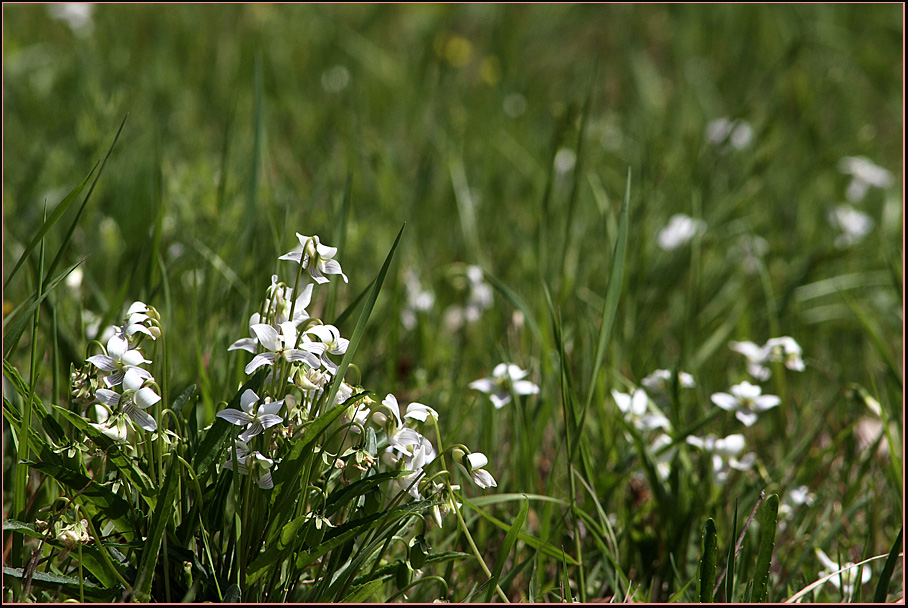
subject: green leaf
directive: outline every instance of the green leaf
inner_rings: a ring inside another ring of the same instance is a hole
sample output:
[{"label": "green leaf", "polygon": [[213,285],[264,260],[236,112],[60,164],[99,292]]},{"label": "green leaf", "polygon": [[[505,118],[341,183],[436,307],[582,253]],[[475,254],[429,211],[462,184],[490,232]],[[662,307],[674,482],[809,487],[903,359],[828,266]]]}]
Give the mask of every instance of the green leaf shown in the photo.
[{"label": "green leaf", "polygon": [[223,603],[231,604],[235,604],[241,602],[242,596],[240,587],[235,583],[229,586],[225,592],[224,597]]},{"label": "green leaf", "polygon": [[[569,555],[563,554],[562,550],[556,548],[550,544],[525,532],[518,532],[518,538],[529,546],[544,554],[549,557],[559,560],[563,558],[569,565],[574,566],[580,565],[577,561]],[[464,504],[470,507],[485,519],[503,530],[509,530],[511,526],[480,509],[473,501],[462,496],[460,498]]]},{"label": "green leaf", "polygon": [[[38,294],[36,299],[30,302],[27,308],[20,310],[15,314],[4,319],[3,345],[4,349],[4,356],[8,357],[13,348],[16,346],[26,326],[31,319],[33,314],[38,307],[55,287],[70,273],[83,262],[85,258],[74,264],[47,283],[41,294]],[[11,326],[7,331],[7,325]]]},{"label": "green leaf", "polygon": [[517,516],[509,529],[501,546],[494,564],[492,570],[484,601],[489,603],[496,590],[504,564],[516,542],[521,528],[527,516],[529,507],[529,500],[525,499]]},{"label": "green leaf", "polygon": [[736,553],[737,531],[737,500],[736,498],[733,522],[733,527],[725,573],[726,579],[726,585],[725,602],[729,603],[733,602],[733,597],[735,578],[735,565]]},{"label": "green leaf", "polygon": [[51,404],[55,411],[62,416],[81,432],[89,437],[107,457],[107,462],[116,468],[127,482],[138,490],[140,494],[152,509],[156,506],[157,492],[147,474],[140,468],[139,463],[127,456],[118,442],[105,435],[82,417],[60,406]]},{"label": "green leaf", "polygon": [[80,183],[59,203],[51,214],[44,222],[41,227],[24,250],[16,264],[10,272],[4,284],[4,291],[8,288],[11,280],[24,262],[44,237],[53,225],[57,223],[73,202],[79,195],[98,166],[98,162],[96,162],[92,169]]},{"label": "green leaf", "polygon": [[777,494],[771,494],[762,505],[760,537],[760,546],[755,567],[755,572],[753,588],[753,603],[763,603],[767,601],[768,593],[768,584],[770,573],[771,561],[774,548],[779,504],[779,498]]},{"label": "green leaf", "polygon": [[86,506],[91,505],[103,514],[114,526],[116,530],[124,535],[129,542],[136,537],[136,531],[132,521],[129,516],[130,508],[126,501],[95,481],[78,472],[66,467],[65,464],[53,464],[44,462],[30,463],[31,468],[45,474],[49,475],[68,488],[79,494],[80,499],[87,501]]},{"label": "green leaf", "polygon": [[350,593],[341,601],[344,603],[364,603],[380,590],[384,584],[384,580],[373,580],[363,584],[352,588]]},{"label": "green leaf", "polygon": [[899,552],[902,547],[903,526],[901,527],[896,539],[886,560],[874,592],[873,603],[885,603],[887,599],[891,577],[894,571],[899,556]]},{"label": "green leaf", "polygon": [[[80,590],[80,582],[86,598],[110,602],[121,593],[116,589],[106,589],[87,579],[35,570],[31,576],[31,580],[34,585],[58,593],[62,588],[67,596],[78,597]],[[3,575],[25,580],[25,576],[22,568],[14,568],[3,566]]]},{"label": "green leaf", "polygon": [[155,567],[157,562],[164,533],[173,513],[175,506],[175,496],[178,485],[179,477],[176,458],[172,458],[161,491],[160,498],[152,516],[148,535],[141,556],[135,584],[137,598],[141,601],[148,601],[152,584]]},{"label": "green leaf", "polygon": [[701,558],[699,564],[698,595],[700,603],[709,603],[713,602],[713,593],[715,582],[717,558],[717,531],[715,523],[712,518],[708,518],[705,523],[703,530]]}]

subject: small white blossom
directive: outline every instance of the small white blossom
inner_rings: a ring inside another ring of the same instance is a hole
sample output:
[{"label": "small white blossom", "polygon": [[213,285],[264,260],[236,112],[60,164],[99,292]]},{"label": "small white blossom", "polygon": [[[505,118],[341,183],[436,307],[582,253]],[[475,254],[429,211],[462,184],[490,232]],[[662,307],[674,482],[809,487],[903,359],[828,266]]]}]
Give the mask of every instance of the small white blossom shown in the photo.
[{"label": "small white blossom", "polygon": [[735,412],[736,418],[748,427],[753,425],[758,418],[757,413],[776,407],[781,403],[781,399],[774,395],[761,395],[762,389],[745,381],[730,388],[731,394],[720,392],[711,395],[712,402],[724,410]]},{"label": "small white blossom", "polygon": [[846,195],[849,200],[856,203],[862,201],[870,187],[885,189],[893,184],[893,176],[889,171],[877,165],[864,156],[844,157],[839,162],[839,168],[841,172],[852,176],[852,180],[847,188]]},{"label": "small white blossom", "polygon": [[648,398],[646,392],[641,389],[637,389],[630,395],[612,389],[612,395],[619,409],[624,415],[625,419],[632,423],[638,430],[647,431],[659,428],[670,429],[670,424],[668,420],[661,412],[653,413],[648,413]]},{"label": "small white blossom", "polygon": [[[642,379],[641,383],[648,392],[652,395],[664,394],[668,392],[670,385],[672,374],[670,370],[661,369],[655,371]],[[680,387],[685,388],[694,388],[696,385],[694,378],[688,373],[679,370],[678,375],[678,382]]]},{"label": "small white blossom", "polygon": [[152,374],[137,366],[149,363],[137,349],[131,349],[127,339],[119,335],[114,335],[107,342],[107,354],[94,355],[86,360],[105,372],[114,372],[103,379],[108,387],[113,387],[122,383],[125,374],[128,369],[134,369],[138,374],[146,379],[150,379]]},{"label": "small white blossom", "polygon": [[721,144],[728,140],[732,147],[739,150],[749,146],[753,138],[753,129],[746,121],[738,120],[733,121],[724,117],[712,121],[708,124],[706,132],[707,138],[711,143],[716,145]]},{"label": "small white blossom", "polygon": [[765,366],[767,356],[764,348],[750,341],[733,341],[728,344],[730,349],[743,355],[747,358],[747,365],[748,373],[757,380],[764,381],[768,379],[771,375],[771,370]]},{"label": "small white blossom", "polygon": [[[841,588],[846,596],[850,597],[854,592],[857,573],[857,565],[851,561],[841,565],[831,560],[821,549],[815,548],[816,554],[824,567],[819,576],[824,577],[840,570],[845,570],[838,575],[831,577],[827,582],[831,583],[837,588]],[[872,576],[871,570],[869,565],[864,565],[862,569],[861,584],[865,584],[869,582]]]},{"label": "small white blossom", "polygon": [[657,241],[660,248],[667,251],[673,250],[687,243],[696,236],[701,235],[706,231],[706,223],[702,220],[696,219],[683,214],[675,214],[670,219],[669,224],[658,233]]},{"label": "small white blossom", "polygon": [[281,358],[289,362],[303,362],[313,368],[320,368],[320,360],[318,356],[322,354],[326,348],[325,344],[311,342],[302,344],[302,349],[294,347],[297,342],[298,333],[295,322],[287,321],[280,324],[281,331],[280,335],[273,326],[266,324],[252,324],[251,329],[258,339],[261,346],[265,348],[266,352],[257,354],[245,368],[245,374],[251,374],[262,365],[272,365]]},{"label": "small white blossom", "polygon": [[763,348],[768,361],[780,361],[784,362],[785,367],[794,371],[804,371],[805,365],[801,356],[802,350],[799,344],[790,336],[785,336],[777,338],[773,338],[767,341]]},{"label": "small white blossom", "polygon": [[341,355],[345,354],[349,345],[349,340],[340,336],[340,332],[334,325],[315,325],[305,331],[305,335],[314,337],[318,339],[319,343],[324,344],[325,348],[321,356],[321,364],[332,374],[336,373],[338,365],[331,360],[327,355]]},{"label": "small white blossom", "polygon": [[[160,401],[161,397],[150,387],[144,387],[146,378],[140,374],[138,368],[131,368],[126,370],[122,381],[123,389],[122,394],[109,389],[98,389],[95,396],[96,400],[112,409],[119,408],[121,412],[129,417],[135,424],[148,431],[157,431],[157,424],[154,418],[142,410],[144,410]],[[121,434],[119,430],[117,436]]]},{"label": "small white blossom", "polygon": [[872,218],[848,205],[840,205],[830,211],[828,217],[830,224],[835,228],[841,230],[842,234],[838,235],[835,240],[836,247],[844,249],[860,241],[873,229],[874,223]]},{"label": "small white blossom", "polygon": [[703,438],[688,436],[685,441],[691,445],[702,450],[710,455],[714,476],[719,483],[725,483],[731,469],[743,471],[752,468],[756,461],[756,454],[750,453],[739,459],[736,457],[744,450],[745,444],[744,436],[740,434],[735,434],[722,438],[717,438],[711,434]]},{"label": "small white blossom", "polygon": [[[242,440],[235,440],[235,447],[237,466],[237,472],[243,475],[250,474],[260,489],[273,489],[273,481],[270,469],[274,466],[274,461],[264,456],[257,451],[250,451],[246,442]],[[232,453],[235,449],[233,447],[228,450],[228,458],[221,466],[226,469],[233,470],[234,466]]]},{"label": "small white blossom", "polygon": [[330,282],[324,275],[329,274],[340,275],[346,284],[348,280],[342,270],[340,264],[333,259],[337,252],[337,248],[321,244],[318,235],[308,236],[296,233],[298,239],[300,243],[300,247],[278,258],[282,260],[294,261],[302,265],[309,273],[313,280],[320,284]]},{"label": "small white blossom", "polygon": [[453,451],[453,457],[470,475],[474,483],[480,488],[485,489],[492,487],[497,487],[497,483],[493,476],[483,468],[489,463],[488,459],[483,453],[477,452],[466,454],[458,448]]},{"label": "small white blossom", "polygon": [[500,409],[512,400],[511,389],[518,395],[527,395],[538,394],[540,390],[538,386],[524,378],[529,375],[529,371],[520,369],[517,365],[502,363],[493,368],[493,377],[476,380],[470,383],[469,388],[488,394],[495,408]]},{"label": "small white blossom", "polygon": [[255,410],[255,405],[259,400],[258,394],[248,388],[241,396],[241,410],[227,409],[218,412],[215,416],[238,426],[245,426],[246,430],[238,437],[244,442],[248,442],[251,438],[260,434],[266,429],[282,423],[283,419],[277,415],[284,403],[283,400],[275,402],[264,403]]}]

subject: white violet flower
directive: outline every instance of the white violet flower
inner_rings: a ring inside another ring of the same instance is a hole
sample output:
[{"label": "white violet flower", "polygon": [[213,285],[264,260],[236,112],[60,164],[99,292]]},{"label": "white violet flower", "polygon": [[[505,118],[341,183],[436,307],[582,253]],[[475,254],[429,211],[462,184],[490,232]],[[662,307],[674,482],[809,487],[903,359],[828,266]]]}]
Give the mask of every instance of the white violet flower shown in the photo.
[{"label": "white violet flower", "polygon": [[762,389],[745,381],[730,388],[731,394],[720,392],[711,395],[712,402],[724,410],[735,412],[737,419],[750,428],[758,419],[757,413],[776,407],[781,403],[781,399],[775,395],[761,395]]},{"label": "white violet flower", "polygon": [[673,250],[685,244],[695,237],[704,233],[706,229],[706,224],[703,220],[695,219],[684,214],[675,214],[670,219],[669,224],[658,233],[657,240],[659,247],[664,250],[669,251]]},{"label": "white violet flower", "polygon": [[238,437],[244,442],[248,442],[251,438],[260,434],[266,429],[282,423],[283,419],[277,415],[284,403],[284,400],[268,403],[264,403],[255,410],[255,405],[259,400],[258,394],[248,388],[241,396],[241,410],[229,409],[222,410],[216,414],[217,417],[238,426],[246,426],[245,431]]},{"label": "white violet flower", "polygon": [[518,395],[527,395],[538,394],[540,389],[536,384],[524,379],[530,373],[513,364],[502,363],[493,368],[493,377],[476,380],[469,384],[470,388],[488,394],[495,408],[500,409],[512,400],[511,389]]},{"label": "white violet flower", "polygon": [[309,273],[313,280],[320,284],[330,282],[324,274],[331,274],[340,275],[346,284],[349,280],[342,271],[340,264],[333,259],[337,252],[337,248],[321,244],[318,235],[308,236],[295,233],[300,243],[300,247],[278,258],[282,260],[294,261],[302,265]]}]

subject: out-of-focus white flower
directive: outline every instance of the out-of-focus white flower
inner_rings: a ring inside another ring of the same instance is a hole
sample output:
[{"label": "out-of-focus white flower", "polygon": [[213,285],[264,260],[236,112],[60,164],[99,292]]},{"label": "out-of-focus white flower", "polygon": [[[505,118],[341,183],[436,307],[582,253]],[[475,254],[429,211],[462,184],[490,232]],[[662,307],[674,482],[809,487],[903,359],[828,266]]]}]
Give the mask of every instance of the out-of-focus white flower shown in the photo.
[{"label": "out-of-focus white flower", "polygon": [[516,118],[522,115],[526,111],[527,105],[527,101],[525,97],[519,93],[511,93],[504,98],[503,103],[503,109],[506,115],[512,118]]},{"label": "out-of-focus white flower", "polygon": [[[824,577],[840,570],[844,570],[840,574],[832,577],[827,581],[843,591],[846,597],[850,597],[854,592],[857,574],[857,565],[851,561],[841,565],[832,560],[820,549],[816,547],[815,551],[824,568],[819,574]],[[870,581],[872,574],[869,565],[865,564],[862,569],[861,584],[865,584]]]},{"label": "out-of-focus white flower", "polygon": [[[654,396],[667,393],[670,387],[672,372],[669,370],[661,369],[655,371],[641,380],[641,383],[650,395]],[[696,385],[694,378],[688,373],[679,370],[678,375],[678,382],[680,387],[687,388],[694,388]]]},{"label": "out-of-focus white flower", "polygon": [[747,358],[747,365],[748,373],[757,380],[764,381],[768,379],[771,375],[771,370],[765,366],[766,360],[766,353],[763,347],[749,341],[733,341],[728,344],[730,349],[743,355]]},{"label": "out-of-focus white flower", "polygon": [[571,148],[560,148],[556,153],[554,159],[554,164],[556,172],[560,174],[563,174],[567,173],[573,169],[576,163],[576,154]]},{"label": "out-of-focus white flower", "polygon": [[814,502],[814,496],[809,491],[808,486],[799,486],[785,493],[779,508],[779,519],[782,520],[790,518],[797,507],[804,505],[812,505]]},{"label": "out-of-focus white flower", "polygon": [[94,8],[94,3],[86,2],[73,2],[71,3],[51,3],[46,7],[51,17],[65,21],[74,32],[81,34],[89,34],[93,26],[92,15]]},{"label": "out-of-focus white flower", "polygon": [[704,233],[706,229],[706,224],[703,220],[695,219],[684,214],[675,214],[670,219],[669,224],[658,233],[657,240],[659,247],[667,251],[671,251],[685,244],[695,237]]},{"label": "out-of-focus white flower", "polygon": [[758,418],[757,413],[776,407],[781,403],[781,399],[775,395],[761,395],[762,389],[745,381],[730,388],[731,394],[720,392],[710,395],[714,404],[727,411],[734,411],[737,419],[747,426],[752,426]]},{"label": "out-of-focus white flower", "polygon": [[802,350],[799,344],[791,336],[785,336],[777,338],[773,338],[767,341],[763,348],[768,361],[783,361],[786,367],[794,371],[804,371],[805,365],[801,356]]},{"label": "out-of-focus white flower", "polygon": [[733,148],[740,150],[749,146],[753,138],[753,130],[748,122],[741,120],[736,120],[732,121],[724,117],[711,121],[707,126],[706,135],[709,142],[716,145],[724,143],[727,140]]},{"label": "out-of-focus white flower", "polygon": [[476,380],[470,383],[469,388],[488,394],[495,408],[500,409],[512,400],[511,389],[518,395],[527,395],[538,394],[540,390],[538,386],[524,378],[529,374],[529,370],[523,370],[513,364],[502,363],[493,368],[493,377]]},{"label": "out-of-focus white flower", "polygon": [[492,305],[493,299],[493,291],[491,286],[484,281],[484,275],[482,269],[476,265],[467,266],[466,275],[470,284],[470,293],[465,312],[465,317],[468,322],[474,322],[479,319],[481,313]]},{"label": "out-of-focus white flower", "polygon": [[671,471],[671,463],[677,451],[676,447],[665,448],[674,440],[668,435],[664,433],[656,437],[650,447],[650,450],[654,457],[657,472],[662,480],[667,480]]},{"label": "out-of-focus white flower", "polygon": [[835,228],[841,230],[842,234],[838,235],[835,240],[836,247],[844,249],[862,240],[874,227],[874,222],[872,218],[848,205],[839,205],[829,212],[828,217],[830,224]]},{"label": "out-of-focus white flower", "polygon": [[638,388],[630,395],[612,389],[612,395],[619,409],[623,413],[625,418],[640,431],[649,431],[659,428],[670,429],[670,424],[667,418],[661,413],[647,413],[648,399],[646,392]]},{"label": "out-of-focus white flower", "polygon": [[730,435],[724,438],[717,438],[711,434],[703,438],[689,436],[685,439],[687,443],[702,450],[711,456],[713,471],[716,480],[721,483],[726,482],[730,469],[743,471],[752,468],[756,461],[756,454],[750,453],[739,459],[736,457],[744,450],[745,444],[744,435],[738,434]]},{"label": "out-of-focus white flower", "polygon": [[894,180],[892,174],[887,170],[877,165],[867,158],[862,156],[855,157],[845,157],[840,160],[838,165],[841,172],[852,176],[852,180],[846,191],[847,198],[852,202],[860,202],[865,196],[870,187],[883,189],[891,186]]},{"label": "out-of-focus white flower", "polygon": [[417,277],[411,270],[407,270],[405,277],[405,284],[407,295],[407,302],[401,313],[401,321],[406,329],[411,330],[416,327],[417,319],[417,313],[431,310],[435,303],[435,294],[430,290],[424,290]]}]

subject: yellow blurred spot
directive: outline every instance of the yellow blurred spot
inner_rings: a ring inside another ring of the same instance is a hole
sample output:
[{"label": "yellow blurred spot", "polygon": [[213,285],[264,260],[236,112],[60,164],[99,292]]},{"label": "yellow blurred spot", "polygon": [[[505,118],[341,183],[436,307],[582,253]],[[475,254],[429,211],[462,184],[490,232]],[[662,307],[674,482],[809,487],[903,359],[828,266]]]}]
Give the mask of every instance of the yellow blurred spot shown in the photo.
[{"label": "yellow blurred spot", "polygon": [[490,86],[497,84],[501,78],[501,67],[500,62],[496,56],[487,56],[482,61],[480,71],[483,81]]},{"label": "yellow blurred spot", "polygon": [[455,35],[448,38],[444,47],[444,54],[445,58],[452,67],[460,68],[466,65],[470,60],[472,53],[472,45],[467,39]]},{"label": "yellow blurred spot", "polygon": [[4,300],[3,303],[3,316],[5,317],[12,313],[14,307],[13,306],[12,302]]}]

